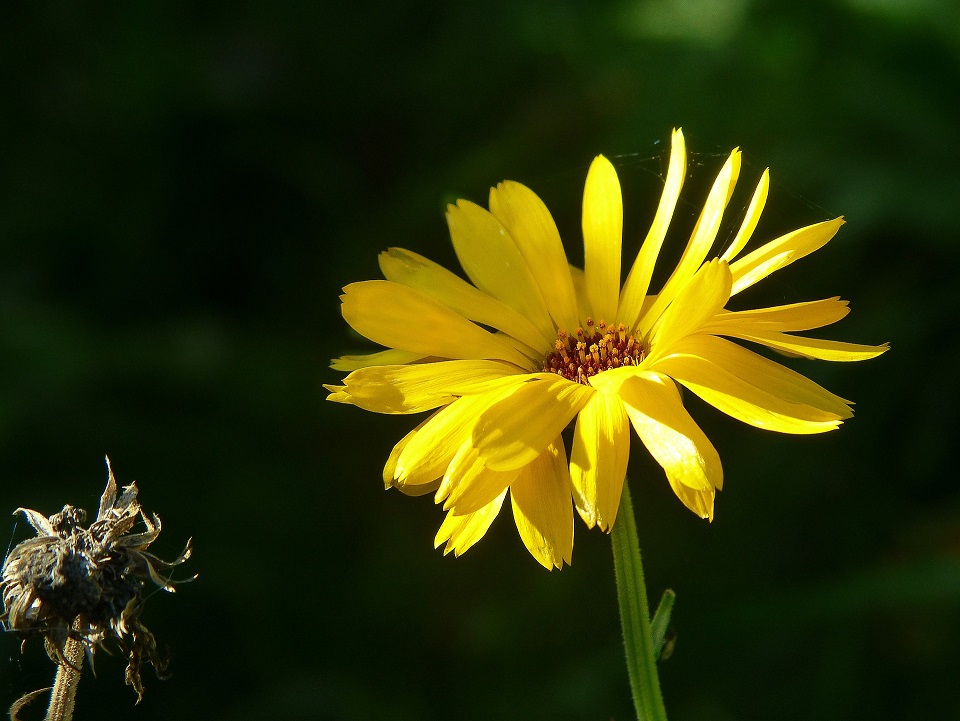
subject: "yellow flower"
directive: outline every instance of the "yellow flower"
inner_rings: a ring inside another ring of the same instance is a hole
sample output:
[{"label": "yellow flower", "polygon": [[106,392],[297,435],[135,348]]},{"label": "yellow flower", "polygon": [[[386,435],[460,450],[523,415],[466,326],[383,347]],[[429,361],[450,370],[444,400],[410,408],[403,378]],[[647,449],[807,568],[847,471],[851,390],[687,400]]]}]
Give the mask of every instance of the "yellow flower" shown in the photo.
[{"label": "yellow flower", "polygon": [[[448,207],[447,219],[456,255],[472,284],[408,249],[391,248],[379,257],[384,279],[345,286],[341,314],[358,333],[390,350],[333,360],[334,369],[352,371],[327,399],[382,413],[434,412],[395,446],[384,468],[384,483],[414,496],[432,492],[447,513],[434,542],[459,556],[483,536],[509,494],[518,531],[531,554],[548,569],[571,561],[575,507],[587,525],[609,531],[615,521],[627,466],[632,426],[683,503],[702,518],[713,518],[715,492],[723,482],[720,456],[681,403],[681,385],[724,412],[758,428],[804,435],[832,430],[852,414],[849,403],[801,375],[727,339],[735,337],[788,354],[839,362],[873,358],[888,349],[791,335],[837,322],[849,312],[839,297],[747,311],[725,310],[731,296],[828,243],[843,223],[841,217],[795,230],[741,256],[763,210],[770,178],[765,170],[734,240],[719,256],[706,261],[740,171],[740,152],[734,150],[719,173],[680,261],[660,291],[651,295],[649,282],[687,171],[683,133],[675,129],[665,186],[652,225],[621,288],[622,198],[617,174],[608,159],[598,155],[587,174],[583,203],[584,270],[569,266],[555,223],[542,201],[527,187],[509,180],[490,190],[489,211],[464,199]],[[576,418],[569,464],[561,432]]]}]

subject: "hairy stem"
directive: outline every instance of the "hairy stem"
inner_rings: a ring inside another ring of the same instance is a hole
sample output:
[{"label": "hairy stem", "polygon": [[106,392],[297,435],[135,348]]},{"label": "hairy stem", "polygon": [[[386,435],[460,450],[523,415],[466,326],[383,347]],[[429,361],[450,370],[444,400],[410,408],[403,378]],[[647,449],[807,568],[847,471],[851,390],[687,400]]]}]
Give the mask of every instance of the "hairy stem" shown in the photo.
[{"label": "hairy stem", "polygon": [[82,641],[69,635],[63,649],[63,661],[58,663],[55,681],[51,695],[45,721],[72,721],[76,694],[80,678],[84,654],[84,650]]},{"label": "hairy stem", "polygon": [[616,521],[612,530],[612,540],[618,597],[629,678],[638,721],[666,721],[666,713],[661,694],[656,664],[646,591],[635,520],[628,486],[625,481]]}]

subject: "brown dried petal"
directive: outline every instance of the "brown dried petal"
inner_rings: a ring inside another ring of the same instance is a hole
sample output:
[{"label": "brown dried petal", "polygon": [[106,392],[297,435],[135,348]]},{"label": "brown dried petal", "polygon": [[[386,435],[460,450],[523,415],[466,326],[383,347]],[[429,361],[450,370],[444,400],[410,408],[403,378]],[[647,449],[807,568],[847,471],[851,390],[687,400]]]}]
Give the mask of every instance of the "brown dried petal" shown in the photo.
[{"label": "brown dried petal", "polygon": [[97,521],[102,520],[106,518],[109,511],[114,505],[116,496],[117,486],[110,462],[109,457],[105,457],[108,473],[108,478],[106,486],[100,500]]},{"label": "brown dried petal", "polygon": [[14,515],[19,512],[24,514],[28,522],[37,532],[40,536],[57,536],[56,531],[46,517],[34,510],[20,507],[15,510]]}]

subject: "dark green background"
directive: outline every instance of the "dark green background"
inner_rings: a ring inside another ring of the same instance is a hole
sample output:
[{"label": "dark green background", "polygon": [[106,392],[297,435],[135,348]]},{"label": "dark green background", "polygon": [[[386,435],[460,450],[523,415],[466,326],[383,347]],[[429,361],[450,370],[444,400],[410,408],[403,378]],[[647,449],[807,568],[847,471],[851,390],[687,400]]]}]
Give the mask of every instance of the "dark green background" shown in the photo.
[{"label": "dark green background", "polygon": [[[528,556],[506,511],[479,545],[456,561],[430,547],[442,514],[430,501],[383,491],[379,473],[390,447],[417,421],[325,403],[321,384],[338,382],[328,358],[365,349],[338,316],[339,287],[378,275],[376,253],[399,244],[454,267],[442,203],[460,195],[484,203],[488,186],[508,177],[533,187],[552,208],[573,259],[580,259],[579,203],[586,169],[597,152],[615,158],[625,193],[627,254],[632,257],[656,204],[671,126],[683,125],[691,153],[690,182],[669,243],[678,253],[725,153],[738,144],[745,150],[742,186],[722,234],[732,232],[763,167],[772,166],[774,183],[760,238],[843,213],[848,223],[828,247],[744,295],[745,306],[843,295],[854,310],[828,337],[894,346],[889,354],[865,364],[787,363],[856,403],[857,417],[826,437],[787,437],[747,428],[693,399],[688,405],[722,454],[727,480],[713,525],[699,521],[673,497],[660,471],[635,441],[630,474],[651,594],[676,589],[677,650],[660,672],[671,720],[960,718],[960,487],[956,473],[960,155],[960,27],[952,0],[570,2],[462,3],[161,3],[144,0],[110,6],[69,1],[3,6],[0,31],[0,512],[24,505],[52,514],[67,502],[95,509],[108,452],[121,482],[139,481],[143,504],[165,522],[156,552],[172,558],[189,535],[195,538],[197,583],[150,598],[144,619],[173,654],[174,678],[161,683],[146,671],[146,698],[136,709],[118,658],[98,654],[98,677],[82,680],[77,719],[629,719],[632,713],[620,641],[608,537],[578,524],[573,567],[548,574]],[[0,636],[0,705],[49,682],[51,668],[38,644],[21,658],[16,638]]]}]

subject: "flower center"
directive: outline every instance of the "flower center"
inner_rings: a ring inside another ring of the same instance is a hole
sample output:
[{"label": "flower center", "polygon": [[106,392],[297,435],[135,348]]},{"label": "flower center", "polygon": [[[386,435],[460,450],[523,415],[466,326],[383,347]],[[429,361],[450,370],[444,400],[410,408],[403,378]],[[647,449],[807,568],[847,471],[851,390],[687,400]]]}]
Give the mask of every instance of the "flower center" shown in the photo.
[{"label": "flower center", "polygon": [[571,335],[564,329],[559,329],[554,351],[545,356],[543,371],[556,373],[572,381],[587,385],[589,377],[610,369],[639,364],[647,354],[648,348],[643,340],[627,333],[624,324],[607,326],[602,319],[595,325],[593,319],[587,318],[587,329],[578,328],[575,335]]}]

